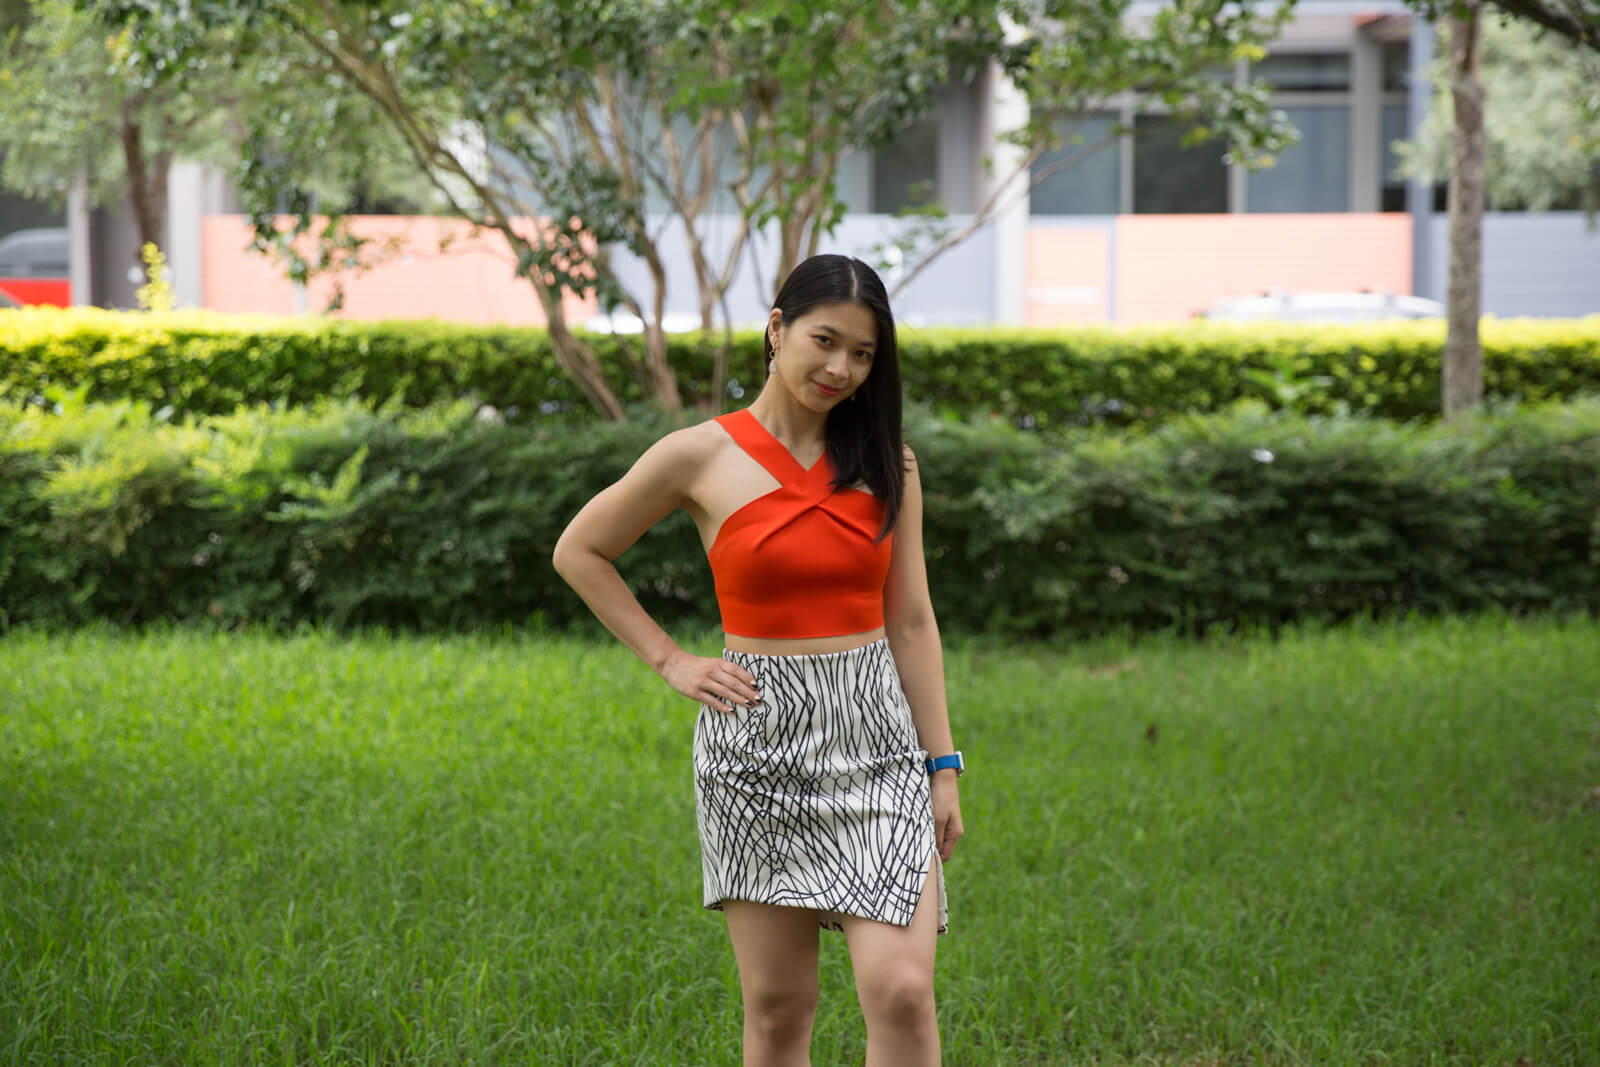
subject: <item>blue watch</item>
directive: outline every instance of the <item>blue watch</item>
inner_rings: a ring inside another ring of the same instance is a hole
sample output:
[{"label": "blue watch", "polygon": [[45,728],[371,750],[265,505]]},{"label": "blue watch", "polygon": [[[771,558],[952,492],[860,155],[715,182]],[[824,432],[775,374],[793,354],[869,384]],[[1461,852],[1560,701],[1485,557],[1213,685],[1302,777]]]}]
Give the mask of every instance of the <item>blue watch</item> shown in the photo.
[{"label": "blue watch", "polygon": [[964,773],[964,762],[960,750],[952,754],[926,760],[927,773],[931,776],[938,770],[954,768],[958,778]]}]

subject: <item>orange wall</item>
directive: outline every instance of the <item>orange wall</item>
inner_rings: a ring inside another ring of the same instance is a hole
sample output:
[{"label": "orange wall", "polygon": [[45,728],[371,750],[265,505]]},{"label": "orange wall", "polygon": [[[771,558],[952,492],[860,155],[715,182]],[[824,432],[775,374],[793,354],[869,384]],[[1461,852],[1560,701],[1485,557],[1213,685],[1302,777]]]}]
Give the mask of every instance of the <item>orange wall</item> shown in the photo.
[{"label": "orange wall", "polygon": [[[1027,322],[1032,325],[1182,321],[1217,302],[1273,289],[1316,291],[1371,289],[1405,294],[1411,292],[1411,227],[1406,214],[1124,215],[1107,224],[1037,223],[1030,228],[1025,252]],[[399,247],[376,255],[378,263],[366,272],[345,274],[344,318],[432,318],[479,323],[538,324],[545,321],[529,284],[513,275],[514,257],[499,233],[475,233],[461,220],[427,217],[365,216],[351,220],[356,232]],[[204,219],[203,301],[207,309],[292,315],[296,310],[293,286],[269,259],[248,251],[249,225],[242,215],[215,215]],[[319,278],[308,287],[306,310],[319,312],[332,297],[333,281]],[[596,312],[593,302],[567,299],[568,318],[579,323]]]},{"label": "orange wall", "polygon": [[[352,231],[395,247],[363,254],[377,263],[369,270],[342,274],[346,296],[338,317],[355,319],[434,318],[484,324],[543,324],[544,317],[529,282],[514,276],[515,259],[502,235],[483,230],[474,235],[462,220],[429,217],[359,216],[351,218]],[[206,309],[291,315],[296,312],[293,286],[273,260],[249,251],[250,228],[244,215],[215,215],[204,218],[202,296]],[[315,313],[326,307],[333,294],[333,279],[314,279],[307,289],[305,308]],[[596,312],[592,301],[566,300],[569,319],[578,323]],[[442,252],[439,244],[448,237],[450,245]]]},{"label": "orange wall", "polygon": [[1029,325],[1048,326],[1107,322],[1110,314],[1109,251],[1112,233],[1109,227],[1080,226],[1069,228],[1031,228],[1027,242],[1025,264],[1027,320]]},{"label": "orange wall", "polygon": [[[1111,230],[1114,283],[1111,309],[1117,323],[1182,321],[1220,301],[1276,289],[1291,291],[1345,291],[1366,289],[1406,294],[1411,292],[1411,224],[1408,216],[1396,213],[1341,213],[1337,214],[1127,215],[1117,217]],[[1087,308],[1068,319],[1059,307],[1036,297],[1070,278],[1108,278],[1107,256],[1095,254],[1091,235],[1104,235],[1104,227],[1037,224],[1029,230],[1027,322],[1037,325],[1086,320]]]}]

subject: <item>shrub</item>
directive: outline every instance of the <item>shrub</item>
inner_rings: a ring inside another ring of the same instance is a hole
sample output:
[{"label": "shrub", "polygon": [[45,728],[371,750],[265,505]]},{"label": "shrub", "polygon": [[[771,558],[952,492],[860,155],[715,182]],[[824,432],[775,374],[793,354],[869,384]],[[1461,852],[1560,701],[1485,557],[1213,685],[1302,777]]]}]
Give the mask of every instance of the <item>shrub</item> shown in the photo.
[{"label": "shrub", "polygon": [[[198,313],[159,315],[30,309],[0,314],[0,398],[38,403],[54,389],[83,387],[93,401],[131,400],[183,414],[225,414],[242,405],[301,406],[325,397],[385,400],[393,395],[418,408],[470,397],[506,413],[514,422],[556,418],[590,422],[594,414],[558,365],[543,329],[419,323],[250,318]],[[1437,412],[1443,328],[1439,323],[1401,323],[1353,327],[1244,327],[1209,324],[1124,329],[1028,330],[903,329],[903,367],[908,399],[956,417],[995,414],[1023,426],[1145,425],[1179,413],[1216,412],[1244,398],[1307,414],[1363,412],[1396,419],[1431,417]],[[1486,321],[1483,327],[1486,387],[1490,397],[1540,403],[1600,391],[1600,321],[1600,316],[1575,321]],[[707,398],[692,391],[710,379],[710,352],[699,336],[675,336],[670,356],[690,388],[686,401],[702,406]],[[759,331],[735,335],[728,407],[763,379]],[[642,399],[637,376],[628,365],[628,339],[590,336],[610,380],[627,403]]]},{"label": "shrub", "polygon": [[[1038,635],[1278,621],[1412,610],[1443,612],[1498,604],[1518,610],[1600,608],[1600,400],[1509,412],[1451,425],[1404,425],[1345,416],[1297,417],[1253,406],[1219,416],[1181,418],[1142,436],[1099,430],[1022,433],[1001,419],[956,421],[913,410],[907,428],[924,473],[926,554],[935,601],[946,629]],[[505,624],[592,625],[586,609],[551,570],[550,553],[569,518],[674,423],[646,412],[625,423],[520,426],[477,417],[468,403],[420,409],[336,401],[282,413],[254,407],[225,417],[166,422],[133,405],[67,405],[60,415],[0,408],[0,624],[209,618],[224,626],[320,622],[433,629]],[[619,563],[644,605],[667,624],[713,626],[716,605],[697,530],[679,513],[642,538]]]}]

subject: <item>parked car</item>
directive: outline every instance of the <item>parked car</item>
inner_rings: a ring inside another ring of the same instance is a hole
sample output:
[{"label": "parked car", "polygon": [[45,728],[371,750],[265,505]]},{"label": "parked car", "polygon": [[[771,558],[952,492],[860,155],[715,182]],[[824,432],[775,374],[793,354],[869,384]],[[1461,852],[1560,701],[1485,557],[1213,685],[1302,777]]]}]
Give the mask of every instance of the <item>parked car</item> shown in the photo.
[{"label": "parked car", "polygon": [[1445,316],[1446,308],[1440,302],[1424,298],[1387,292],[1357,291],[1353,292],[1307,292],[1301,293],[1271,292],[1227,301],[1214,306],[1200,316],[1209,320],[1233,322],[1272,321],[1303,323],[1354,323],[1400,319],[1436,318]]},{"label": "parked car", "polygon": [[33,228],[16,231],[0,238],[0,308],[34,305],[71,306],[68,229],[64,228]]}]

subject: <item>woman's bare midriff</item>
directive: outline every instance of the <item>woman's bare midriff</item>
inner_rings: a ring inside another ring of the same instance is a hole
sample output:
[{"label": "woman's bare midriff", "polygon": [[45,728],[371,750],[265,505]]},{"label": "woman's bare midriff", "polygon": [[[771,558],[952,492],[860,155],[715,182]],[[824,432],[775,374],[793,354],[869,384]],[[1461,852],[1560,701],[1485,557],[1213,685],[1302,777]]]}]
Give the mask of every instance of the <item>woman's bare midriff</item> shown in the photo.
[{"label": "woman's bare midriff", "polygon": [[725,633],[724,642],[727,649],[734,651],[772,656],[827,654],[847,651],[871,644],[885,636],[886,632],[884,626],[860,633],[834,636],[790,639],[765,639]]}]

